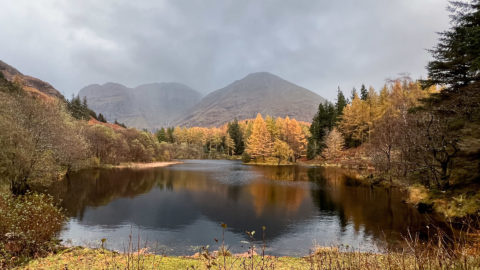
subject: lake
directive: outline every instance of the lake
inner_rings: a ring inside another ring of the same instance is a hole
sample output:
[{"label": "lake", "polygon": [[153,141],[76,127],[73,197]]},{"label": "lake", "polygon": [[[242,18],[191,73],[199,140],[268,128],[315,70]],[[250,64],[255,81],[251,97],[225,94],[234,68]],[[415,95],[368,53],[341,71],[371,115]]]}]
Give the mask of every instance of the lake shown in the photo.
[{"label": "lake", "polygon": [[[244,165],[238,161],[212,160],[185,160],[183,164],[160,168],[138,170],[128,169],[102,169],[81,171],[50,187],[48,192],[61,200],[61,204],[70,218],[59,236],[65,244],[99,247],[102,238],[106,238],[105,247],[124,252],[129,244],[129,234],[136,248],[139,237],[141,246],[149,246],[151,251],[171,255],[190,255],[198,251],[199,247],[209,245],[211,250],[217,249],[223,235],[221,224],[226,222],[225,241],[233,252],[246,252],[249,239],[245,231],[255,231],[255,243],[258,247],[265,238],[267,254],[298,256],[306,255],[316,246],[342,246],[364,251],[381,251],[388,247],[396,247],[403,242],[402,233],[424,231],[429,218],[403,202],[403,194],[397,189],[373,188],[358,185],[356,181],[350,177],[351,173],[338,168],[287,166],[277,167]],[[262,226],[266,227],[265,234],[262,238]]]}]

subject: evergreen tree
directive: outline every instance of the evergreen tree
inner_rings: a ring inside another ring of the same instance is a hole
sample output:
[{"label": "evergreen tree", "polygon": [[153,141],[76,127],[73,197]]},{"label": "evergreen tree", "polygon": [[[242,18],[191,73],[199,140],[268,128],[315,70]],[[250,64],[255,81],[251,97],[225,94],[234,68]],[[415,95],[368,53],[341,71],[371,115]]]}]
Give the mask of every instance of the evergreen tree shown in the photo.
[{"label": "evergreen tree", "polygon": [[166,131],[167,142],[172,143],[174,142],[174,132],[175,128],[173,127],[168,127]]},{"label": "evergreen tree", "polygon": [[461,87],[469,84],[480,79],[480,0],[474,0],[466,2],[454,1],[450,2],[450,8],[453,12],[452,17],[452,28],[441,33],[440,41],[431,52],[434,60],[428,63],[427,67],[429,80],[423,81],[424,86],[428,86],[438,84],[446,85],[451,90],[457,90]]},{"label": "evergreen tree", "polygon": [[161,129],[156,132],[156,136],[159,142],[167,142],[167,134],[165,128],[162,127]]},{"label": "evergreen tree", "polygon": [[343,114],[343,110],[347,104],[348,103],[343,93],[338,86],[337,95],[337,100],[335,106],[336,111],[337,115],[337,117],[339,117]]},{"label": "evergreen tree", "polygon": [[103,114],[100,113],[97,118],[97,120],[101,122],[106,123],[107,121],[103,115]]},{"label": "evergreen tree", "polygon": [[[337,112],[336,107],[331,103],[327,102],[319,105],[318,112],[314,117],[311,124],[310,129],[311,136],[308,140],[307,153],[307,158],[312,159],[319,154],[320,154],[325,146],[324,139],[326,135],[335,125],[337,117]],[[338,92],[341,93],[341,91]]]},{"label": "evergreen tree", "polygon": [[357,91],[355,87],[354,86],[351,92],[350,102],[351,101],[353,101],[356,95],[357,97],[358,95]]},{"label": "evergreen tree", "polygon": [[363,83],[360,90],[360,94],[361,100],[362,100],[366,101],[368,97],[368,91],[364,84]]},{"label": "evergreen tree", "polygon": [[235,118],[233,122],[228,124],[228,129],[227,131],[230,136],[233,140],[235,146],[234,149],[234,154],[236,155],[240,155],[244,152],[245,146],[245,145],[242,132],[238,123],[238,120]]}]

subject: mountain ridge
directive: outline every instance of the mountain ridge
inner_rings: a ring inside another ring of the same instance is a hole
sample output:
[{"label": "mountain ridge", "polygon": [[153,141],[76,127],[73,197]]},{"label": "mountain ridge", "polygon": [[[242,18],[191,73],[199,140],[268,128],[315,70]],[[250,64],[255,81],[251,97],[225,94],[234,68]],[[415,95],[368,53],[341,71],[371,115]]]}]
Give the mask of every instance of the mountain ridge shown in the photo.
[{"label": "mountain ridge", "polygon": [[171,121],[177,117],[184,111],[198,102],[201,97],[200,93],[183,84],[174,82],[156,83],[158,82],[143,84],[130,88],[119,83],[112,82],[108,82],[103,84],[91,84],[83,88],[78,92],[81,98],[86,97],[89,107],[98,113],[102,113],[110,122],[116,120],[129,126],[138,128],[157,129],[164,126],[172,125]]},{"label": "mountain ridge", "polygon": [[243,78],[235,81],[224,87],[214,91],[205,96],[202,100],[183,116],[175,121],[177,125],[184,126],[219,126],[235,118],[240,120],[252,118],[258,113],[275,117],[290,117],[302,121],[310,122],[316,112],[319,104],[325,102],[325,99],[313,92],[268,72],[257,72],[249,74]]}]

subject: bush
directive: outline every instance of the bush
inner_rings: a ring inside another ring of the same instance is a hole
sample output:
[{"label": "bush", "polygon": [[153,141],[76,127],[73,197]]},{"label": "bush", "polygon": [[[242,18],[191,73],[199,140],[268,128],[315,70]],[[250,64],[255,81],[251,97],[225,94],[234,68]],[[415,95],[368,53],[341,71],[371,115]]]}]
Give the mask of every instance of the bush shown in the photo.
[{"label": "bush", "polygon": [[47,253],[52,251],[57,245],[55,237],[60,230],[65,220],[65,217],[60,209],[55,206],[53,198],[47,195],[32,193],[27,193],[26,195],[20,196],[15,196],[8,194],[0,194],[0,268],[6,267],[10,264],[17,264],[30,258],[46,255]]},{"label": "bush", "polygon": [[248,163],[252,160],[251,159],[250,155],[246,152],[245,151],[242,155],[242,162],[244,163]]}]

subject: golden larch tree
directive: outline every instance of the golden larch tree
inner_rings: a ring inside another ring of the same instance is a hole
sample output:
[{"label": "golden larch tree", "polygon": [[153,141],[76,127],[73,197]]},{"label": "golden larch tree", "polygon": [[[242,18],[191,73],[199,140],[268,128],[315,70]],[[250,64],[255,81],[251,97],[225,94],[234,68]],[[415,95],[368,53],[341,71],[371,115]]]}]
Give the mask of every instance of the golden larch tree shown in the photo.
[{"label": "golden larch tree", "polygon": [[249,155],[254,158],[271,156],[272,150],[272,143],[269,131],[268,133],[266,124],[260,113],[258,113],[253,123],[252,130],[251,134],[247,141],[246,150]]}]

